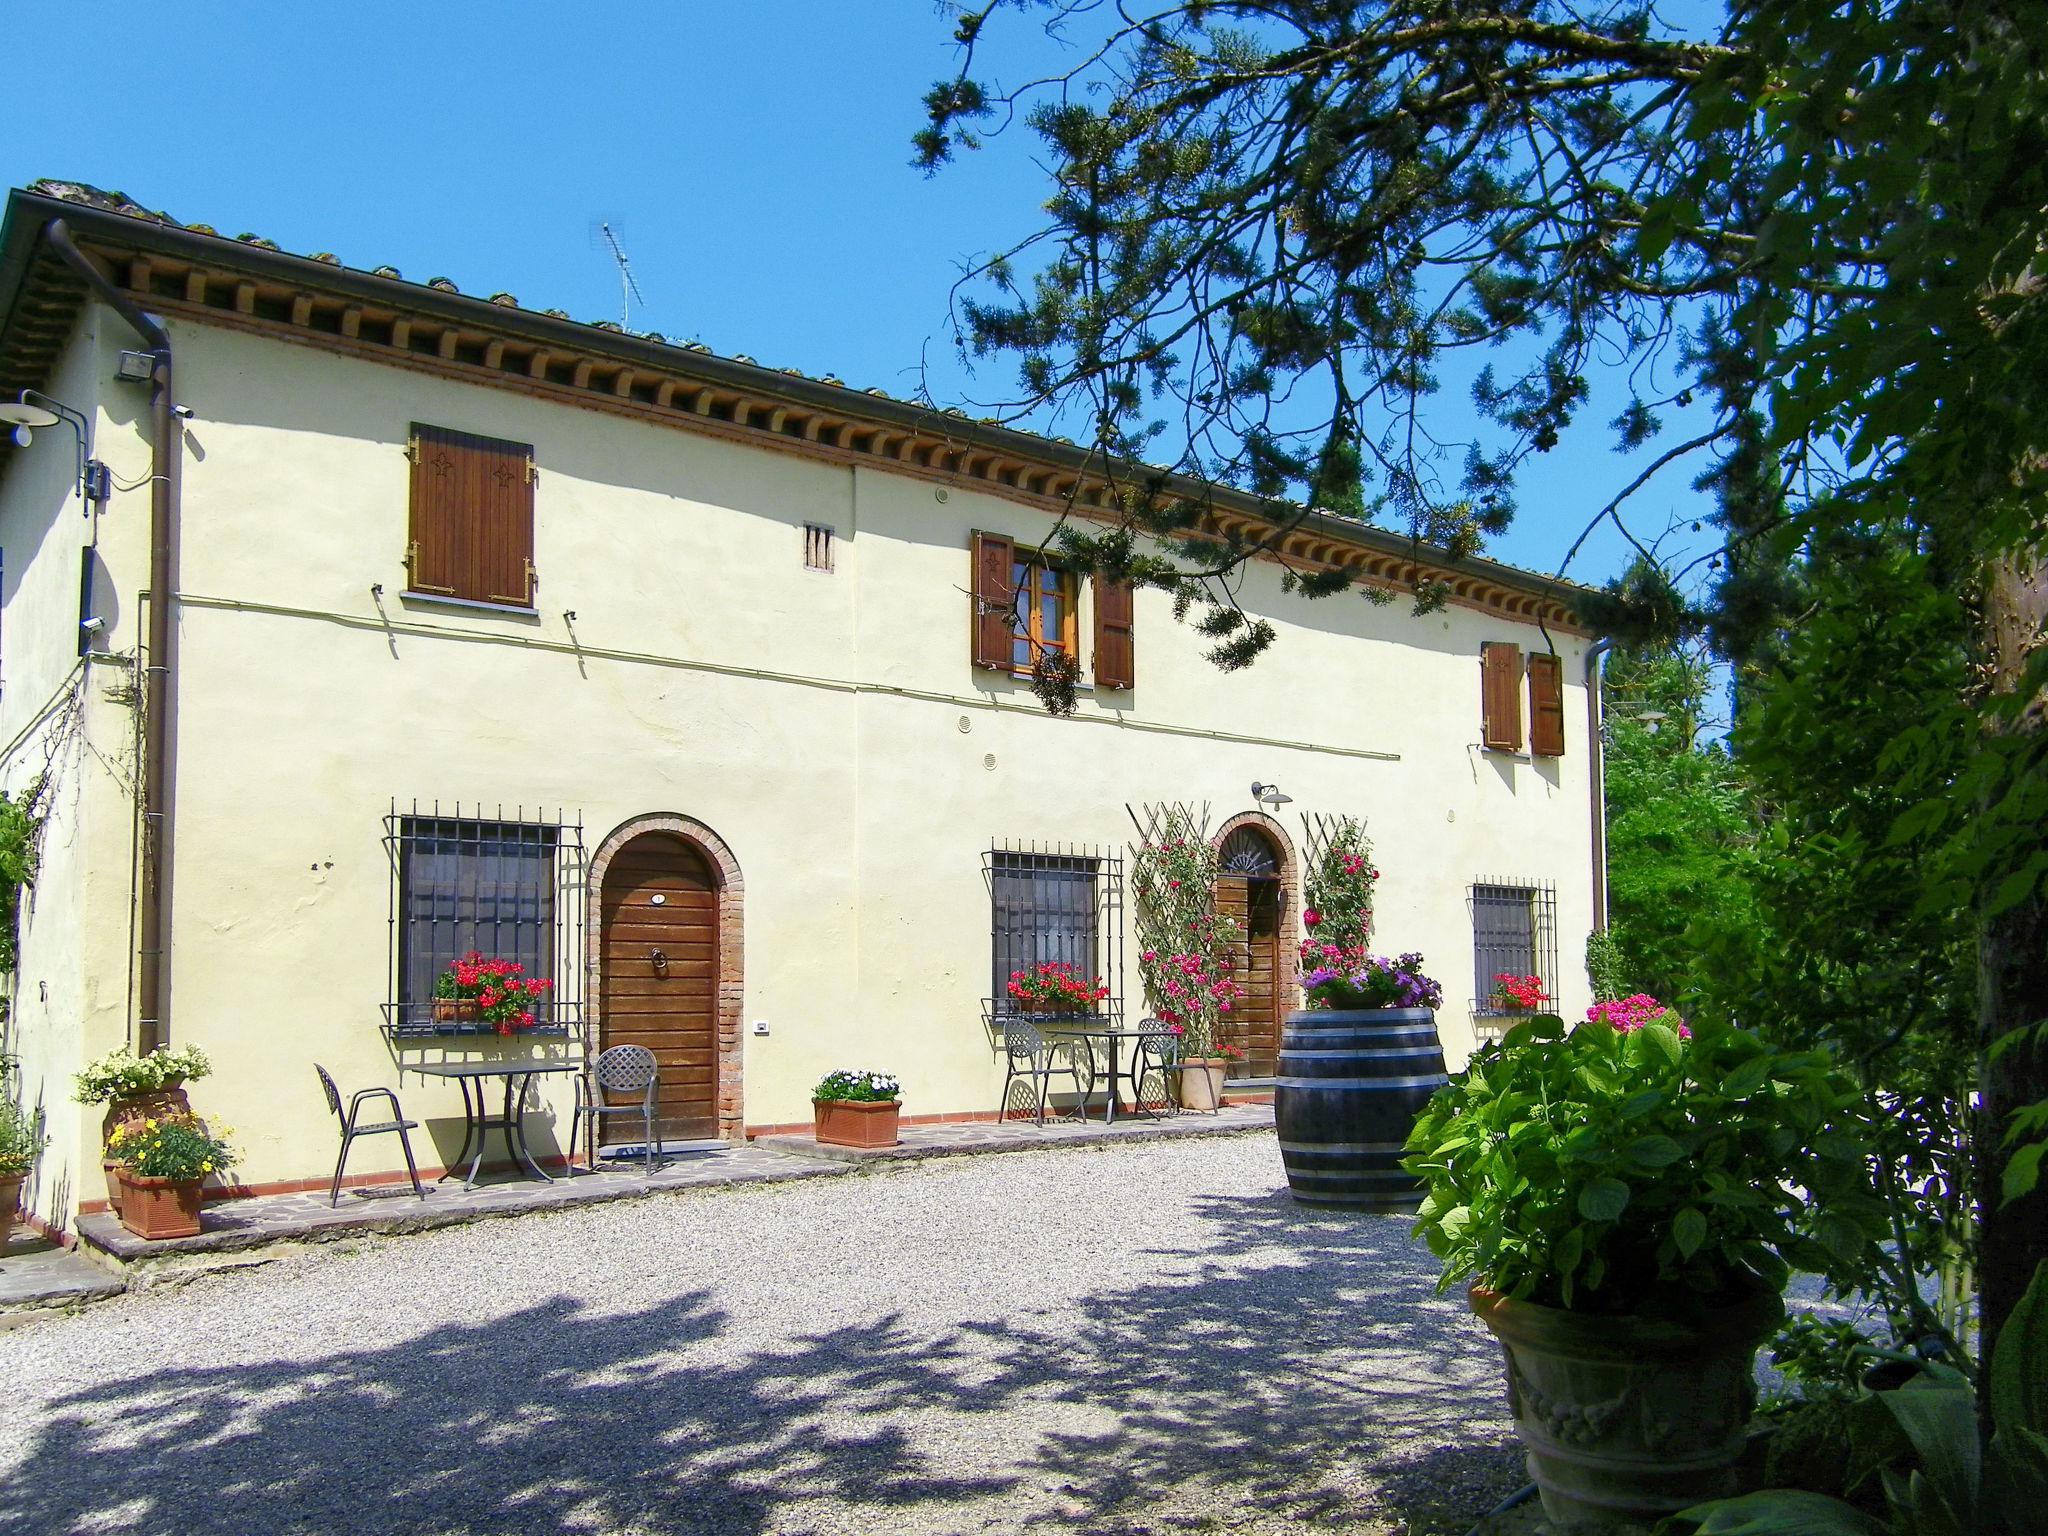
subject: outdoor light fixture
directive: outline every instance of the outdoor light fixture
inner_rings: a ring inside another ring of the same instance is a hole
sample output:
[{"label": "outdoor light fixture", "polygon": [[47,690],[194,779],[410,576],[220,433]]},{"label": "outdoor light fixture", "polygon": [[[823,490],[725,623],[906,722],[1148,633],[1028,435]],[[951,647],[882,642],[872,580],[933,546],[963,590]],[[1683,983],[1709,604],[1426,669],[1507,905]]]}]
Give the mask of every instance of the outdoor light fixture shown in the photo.
[{"label": "outdoor light fixture", "polygon": [[1273,807],[1292,802],[1292,797],[1282,792],[1277,785],[1255,782],[1250,787],[1255,800],[1269,807]]},{"label": "outdoor light fixture", "polygon": [[76,483],[87,502],[105,503],[110,490],[110,476],[105,465],[91,457],[91,424],[83,414],[36,390],[23,389],[15,401],[0,401],[0,424],[9,427],[9,437],[16,447],[27,448],[32,444],[34,431],[63,423],[73,428],[76,456]]}]

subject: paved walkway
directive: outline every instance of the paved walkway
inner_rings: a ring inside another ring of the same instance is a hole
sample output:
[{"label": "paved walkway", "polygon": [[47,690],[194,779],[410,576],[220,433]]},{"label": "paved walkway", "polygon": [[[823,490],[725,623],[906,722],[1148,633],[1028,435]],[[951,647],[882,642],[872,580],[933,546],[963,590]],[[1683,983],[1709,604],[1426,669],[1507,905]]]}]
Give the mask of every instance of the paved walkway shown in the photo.
[{"label": "paved walkway", "polygon": [[0,1333],[0,1533],[149,1536],[1030,1536],[1458,1536],[1523,1478],[1505,1417],[1498,1350],[1457,1298],[1435,1294],[1436,1265],[1399,1217],[1331,1218],[1292,1205],[1270,1133],[1117,1143],[986,1158],[943,1158],[851,1177],[715,1188],[409,1236],[315,1245],[254,1270],[197,1277]]},{"label": "paved walkway", "polygon": [[800,1156],[858,1163],[909,1161],[944,1156],[1041,1150],[1049,1146],[1096,1145],[1131,1139],[1162,1140],[1272,1129],[1274,1113],[1270,1102],[1253,1102],[1226,1107],[1214,1113],[1189,1113],[1160,1116],[1122,1113],[1117,1120],[1049,1120],[1042,1127],[1029,1120],[947,1123],[902,1126],[897,1146],[880,1148],[855,1148],[820,1144],[810,1135],[761,1136],[755,1145]]}]

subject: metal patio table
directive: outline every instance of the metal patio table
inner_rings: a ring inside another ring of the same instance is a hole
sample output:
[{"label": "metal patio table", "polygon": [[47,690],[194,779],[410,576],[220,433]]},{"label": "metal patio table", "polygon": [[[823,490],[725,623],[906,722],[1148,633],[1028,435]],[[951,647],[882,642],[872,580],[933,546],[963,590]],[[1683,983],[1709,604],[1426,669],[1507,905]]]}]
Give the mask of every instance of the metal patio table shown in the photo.
[{"label": "metal patio table", "polygon": [[[463,1092],[465,1111],[465,1138],[461,1150],[440,1178],[445,1181],[470,1155],[472,1140],[476,1149],[463,1188],[474,1188],[490,1130],[501,1129],[516,1166],[545,1181],[555,1180],[537,1164],[526,1144],[524,1123],[526,1087],[536,1076],[576,1072],[582,1063],[571,1060],[522,1060],[512,1061],[411,1064],[404,1069],[426,1076],[455,1080]],[[491,1079],[502,1079],[505,1085],[502,1114],[494,1118],[487,1115],[487,1091]]]},{"label": "metal patio table", "polygon": [[[1123,1070],[1121,1063],[1122,1043],[1127,1040],[1137,1042],[1158,1033],[1156,1029],[1151,1030],[1109,1025],[1092,1025],[1055,1022],[1041,1025],[1043,1032],[1049,1036],[1086,1039],[1092,1046],[1098,1042],[1106,1043],[1108,1064],[1108,1095],[1105,1110],[1105,1123],[1113,1123],[1117,1113],[1119,1080],[1128,1081],[1132,1089],[1133,1112],[1157,1118],[1156,1113],[1143,1108],[1141,1094],[1143,1069],[1138,1055],[1134,1050],[1130,1071]],[[1088,1107],[1085,1097],[1080,1105],[1081,1117],[1086,1120]]]}]

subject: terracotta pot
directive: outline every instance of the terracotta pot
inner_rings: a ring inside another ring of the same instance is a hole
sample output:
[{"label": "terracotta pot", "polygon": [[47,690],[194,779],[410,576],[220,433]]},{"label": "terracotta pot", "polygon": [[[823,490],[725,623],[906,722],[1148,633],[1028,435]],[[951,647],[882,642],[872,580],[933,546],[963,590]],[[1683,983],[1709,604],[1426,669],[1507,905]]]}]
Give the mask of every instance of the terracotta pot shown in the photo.
[{"label": "terracotta pot", "polygon": [[[171,1085],[159,1090],[118,1098],[110,1102],[103,1117],[102,1144],[109,1140],[117,1127],[172,1115],[189,1115],[191,1111],[188,1097],[182,1085]],[[121,1211],[121,1187],[116,1175],[117,1165],[112,1159],[103,1158],[102,1165],[110,1209],[118,1216]]]},{"label": "terracotta pot", "polygon": [[1704,1308],[1684,1319],[1579,1313],[1512,1300],[1474,1284],[1468,1295],[1473,1312],[1500,1338],[1506,1361],[1510,1410],[1547,1517],[1562,1527],[1577,1521],[1598,1528],[1633,1523],[1647,1526],[1690,1505],[1735,1495],[1747,1428],[1755,1403],[1754,1356],[1785,1316],[1782,1300],[1765,1290],[1726,1307]]},{"label": "terracotta pot", "polygon": [[815,1138],[819,1143],[867,1148],[891,1147],[897,1144],[900,1102],[872,1102],[814,1099]]},{"label": "terracotta pot", "polygon": [[200,1209],[203,1180],[176,1180],[140,1176],[123,1167],[116,1170],[116,1179],[122,1187],[120,1218],[124,1227],[147,1241],[198,1235],[201,1230]]},{"label": "terracotta pot", "polygon": [[20,1195],[27,1174],[0,1174],[0,1253],[4,1253],[11,1242],[14,1229],[19,1220],[21,1206]]},{"label": "terracotta pot", "polygon": [[1186,1057],[1178,1065],[1178,1098],[1183,1109],[1213,1112],[1221,1106],[1227,1067],[1227,1059],[1220,1057]]},{"label": "terracotta pot", "polygon": [[480,1017],[480,1005],[474,1000],[436,998],[433,1002],[432,1019],[436,1022],[465,1021],[474,1022]]}]

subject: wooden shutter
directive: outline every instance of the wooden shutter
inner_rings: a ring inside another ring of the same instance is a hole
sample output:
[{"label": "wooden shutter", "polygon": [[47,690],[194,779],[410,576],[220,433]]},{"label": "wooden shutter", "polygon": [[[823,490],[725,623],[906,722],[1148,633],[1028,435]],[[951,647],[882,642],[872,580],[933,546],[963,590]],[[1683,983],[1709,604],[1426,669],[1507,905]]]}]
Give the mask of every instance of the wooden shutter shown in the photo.
[{"label": "wooden shutter", "polygon": [[1530,654],[1527,662],[1531,751],[1533,755],[1555,757],[1563,755],[1565,750],[1565,728],[1561,661],[1554,653],[1540,652]]},{"label": "wooden shutter", "polygon": [[1134,592],[1130,584],[1097,578],[1093,580],[1094,612],[1093,680],[1097,687],[1126,689],[1134,687]]},{"label": "wooden shutter", "polygon": [[1519,752],[1522,746],[1522,727],[1520,703],[1522,664],[1521,649],[1514,644],[1488,641],[1482,645],[1483,745],[1492,750]]},{"label": "wooden shutter", "polygon": [[409,587],[412,591],[525,607],[533,602],[534,471],[531,446],[414,423],[410,453],[413,462],[408,560]]},{"label": "wooden shutter", "polygon": [[1008,671],[1013,667],[1014,643],[1014,542],[1000,535],[977,531],[973,534],[972,553],[973,607],[971,617],[971,659],[975,666]]}]

